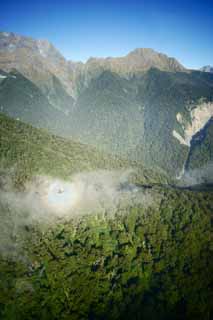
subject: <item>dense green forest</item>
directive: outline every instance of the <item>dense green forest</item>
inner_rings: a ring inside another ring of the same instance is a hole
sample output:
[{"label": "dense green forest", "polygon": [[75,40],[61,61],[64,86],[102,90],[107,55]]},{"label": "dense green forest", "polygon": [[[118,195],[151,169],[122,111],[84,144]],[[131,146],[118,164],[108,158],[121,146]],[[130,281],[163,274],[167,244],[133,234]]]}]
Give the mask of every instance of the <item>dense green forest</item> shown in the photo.
[{"label": "dense green forest", "polygon": [[179,141],[173,134],[173,129],[183,137],[184,131],[177,119],[179,112],[186,123],[191,123],[191,109],[196,108],[203,102],[213,102],[213,75],[208,73],[196,71],[184,72],[170,72],[162,71],[156,68],[152,68],[144,72],[130,74],[126,77],[109,70],[94,70],[78,77],[76,85],[78,89],[75,100],[66,93],[58,78],[53,77],[51,81],[52,90],[48,91],[49,81],[43,83],[42,89],[16,70],[6,73],[0,70],[2,77],[0,81],[0,108],[3,113],[9,116],[23,121],[37,127],[46,129],[54,134],[90,145],[104,152],[133,161],[141,162],[155,171],[163,171],[173,177],[179,174],[186,161],[189,168],[200,167],[212,160],[212,122],[208,122],[207,136],[203,138],[200,132],[196,133],[199,144],[190,148]]},{"label": "dense green forest", "polygon": [[134,179],[139,182],[148,183],[153,183],[166,182],[168,178],[165,174],[146,169],[141,163],[133,161],[128,161],[112,155],[105,154],[84,144],[49,134],[47,130],[34,128],[30,125],[12,119],[0,113],[0,144],[1,156],[0,160],[2,170],[10,168],[14,168],[14,179],[18,179],[17,185],[22,185],[28,178],[28,180],[34,175],[38,175],[43,174],[52,176],[65,178],[70,175],[78,172],[95,170],[100,169],[117,169],[134,168],[136,173]]},{"label": "dense green forest", "polygon": [[46,131],[35,129],[19,121],[15,121],[0,115],[1,143],[1,175],[0,184],[1,192],[5,191],[5,176],[9,175],[12,181],[13,190],[24,190],[26,183],[36,175],[47,175],[64,179],[73,173],[101,169],[117,169],[135,167],[136,174],[131,177],[141,190],[150,194],[152,201],[145,206],[132,201],[126,204],[119,204],[112,216],[107,210],[99,212],[95,207],[92,214],[66,220],[59,219],[52,225],[28,224],[27,220],[16,226],[9,236],[16,250],[15,255],[10,253],[10,247],[2,247],[7,228],[15,215],[20,216],[19,209],[12,209],[11,205],[0,200],[0,216],[4,229],[0,236],[0,319],[39,319],[187,319],[213,319],[213,262],[212,258],[213,248],[212,230],[213,224],[213,195],[211,191],[199,192],[166,187],[167,177],[145,169],[134,162],[131,163],[102,154],[84,145],[50,135]]}]

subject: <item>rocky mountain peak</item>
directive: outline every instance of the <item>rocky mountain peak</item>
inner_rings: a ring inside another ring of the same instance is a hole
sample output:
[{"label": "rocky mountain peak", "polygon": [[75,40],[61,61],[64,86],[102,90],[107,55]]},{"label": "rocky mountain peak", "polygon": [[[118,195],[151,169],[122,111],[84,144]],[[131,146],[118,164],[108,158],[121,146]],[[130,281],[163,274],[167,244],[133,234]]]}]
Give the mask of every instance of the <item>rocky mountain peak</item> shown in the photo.
[{"label": "rocky mountain peak", "polygon": [[80,83],[87,86],[91,79],[99,76],[104,71],[110,71],[127,78],[131,75],[147,71],[151,68],[157,68],[163,71],[169,71],[173,72],[186,70],[176,59],[168,57],[164,54],[159,53],[149,48],[138,48],[129,53],[125,56],[119,57],[96,58],[92,57],[85,63],[79,62],[67,61],[57,49],[47,40],[36,40],[26,36],[21,36],[11,32],[0,32],[0,69],[7,72],[15,68],[42,89],[45,94],[53,90],[52,76],[57,77],[60,81],[68,94],[75,98],[80,77]]},{"label": "rocky mountain peak", "polygon": [[36,40],[26,36],[22,36],[9,32],[0,32],[0,69],[7,71],[7,72],[15,68],[31,81],[44,90],[44,94],[52,90],[52,77],[55,76],[59,79],[66,90],[71,95],[73,94],[72,75],[70,75],[70,70],[69,65],[65,58],[61,54],[48,40]]}]

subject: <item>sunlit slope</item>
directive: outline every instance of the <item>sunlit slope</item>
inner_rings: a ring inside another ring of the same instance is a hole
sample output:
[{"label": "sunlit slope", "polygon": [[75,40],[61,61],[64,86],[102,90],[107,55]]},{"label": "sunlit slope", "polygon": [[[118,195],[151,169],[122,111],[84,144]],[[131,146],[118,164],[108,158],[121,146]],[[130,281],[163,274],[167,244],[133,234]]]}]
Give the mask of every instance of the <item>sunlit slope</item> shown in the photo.
[{"label": "sunlit slope", "polygon": [[110,166],[119,168],[123,163],[106,157],[105,157],[94,149],[90,148],[85,145],[61,138],[50,134],[45,130],[33,128],[32,126],[25,124],[20,121],[17,121],[0,114],[1,156],[1,163],[2,167],[20,169],[26,177],[35,174],[43,174],[58,175],[66,177],[66,175],[81,171],[102,168],[106,168]]},{"label": "sunlit slope", "polygon": [[28,180],[35,175],[50,175],[54,177],[60,177],[65,178],[75,173],[100,169],[106,169],[110,170],[115,169],[133,169],[134,173],[134,181],[146,183],[153,183],[166,182],[166,176],[144,168],[140,163],[130,162],[108,155],[102,153],[93,148],[86,145],[49,134],[47,130],[37,129],[20,121],[14,120],[0,113],[0,146],[1,166],[2,170],[11,168],[17,176],[17,185]]},{"label": "sunlit slope", "polygon": [[91,80],[87,86],[81,89],[75,108],[72,113],[70,130],[72,134],[81,137],[82,141],[95,145],[103,149],[114,153],[121,154],[129,158],[138,160],[154,168],[160,167],[175,175],[179,173],[187,159],[191,146],[182,144],[173,134],[174,130],[180,135],[184,135],[183,129],[177,119],[177,115],[180,113],[186,122],[191,123],[192,121],[190,110],[199,106],[201,100],[206,101],[212,101],[213,97],[213,78],[211,74],[199,72],[165,72],[155,68],[143,73],[124,78],[118,74],[106,71],[97,77]]},{"label": "sunlit slope", "polygon": [[[77,80],[78,93],[74,99],[66,93],[59,79],[53,76],[51,84],[55,88],[51,92],[42,90],[32,82],[17,71],[11,71],[10,73],[0,72],[0,110],[7,115],[38,127],[47,129],[57,135],[70,138],[93,146],[104,152],[113,154],[117,156],[142,163],[156,171],[160,168],[173,177],[180,174],[184,165],[191,162],[188,167],[202,166],[206,164],[207,160],[212,153],[212,144],[206,149],[203,133],[195,132],[196,137],[202,150],[201,161],[195,163],[190,153],[194,152],[194,143],[191,151],[190,142],[184,143],[185,127],[193,125],[192,109],[200,108],[201,103],[211,103],[213,99],[213,77],[211,73],[183,71],[179,72],[168,72],[153,68],[146,71],[126,77],[108,70],[93,74],[88,83],[81,79]],[[181,115],[182,123],[178,120]],[[205,121],[201,129],[206,126]]]}]

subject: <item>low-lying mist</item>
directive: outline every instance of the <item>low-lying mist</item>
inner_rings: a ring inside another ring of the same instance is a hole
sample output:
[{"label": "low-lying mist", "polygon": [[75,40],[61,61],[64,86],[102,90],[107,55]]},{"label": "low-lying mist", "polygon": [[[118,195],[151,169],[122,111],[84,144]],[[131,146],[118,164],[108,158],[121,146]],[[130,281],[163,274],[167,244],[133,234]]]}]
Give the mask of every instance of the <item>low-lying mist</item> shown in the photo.
[{"label": "low-lying mist", "polygon": [[66,179],[66,181],[58,178],[43,176],[34,177],[31,181],[27,182],[23,191],[18,191],[13,187],[9,174],[4,176],[4,180],[1,184],[0,204],[1,208],[1,226],[2,231],[0,235],[0,253],[8,255],[9,253],[13,255],[17,252],[18,240],[23,232],[23,229],[35,225],[40,228],[44,228],[66,221],[84,216],[84,215],[102,213],[112,216],[120,206],[126,206],[134,204],[139,204],[146,207],[152,204],[152,197],[149,190],[143,190],[128,181],[131,174],[131,170],[123,171],[112,171],[98,170],[100,171],[86,172],[77,174]]},{"label": "low-lying mist", "polygon": [[206,165],[200,168],[191,169],[189,170],[185,171],[183,176],[181,179],[181,183],[184,185],[189,186],[204,185],[213,184],[213,162],[208,162]]}]

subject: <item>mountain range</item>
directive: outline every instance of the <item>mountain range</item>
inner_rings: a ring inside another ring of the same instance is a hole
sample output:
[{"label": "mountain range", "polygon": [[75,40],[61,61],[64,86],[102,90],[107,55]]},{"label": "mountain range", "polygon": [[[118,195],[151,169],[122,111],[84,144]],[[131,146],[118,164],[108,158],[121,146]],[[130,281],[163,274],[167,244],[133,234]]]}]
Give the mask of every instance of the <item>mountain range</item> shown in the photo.
[{"label": "mountain range", "polygon": [[11,33],[0,33],[0,218],[1,222],[0,243],[0,319],[40,320],[97,320],[144,319],[171,320],[212,319],[213,311],[213,258],[212,233],[213,225],[213,73],[189,70],[173,59],[149,49],[137,49],[122,58],[91,58],[85,63],[68,61],[47,41],[36,40]]},{"label": "mountain range", "polygon": [[12,33],[1,32],[0,37],[0,104],[1,112],[38,127],[45,128],[58,135],[70,138],[94,146],[103,151],[144,165],[165,172],[172,177],[181,177],[185,171],[206,166],[213,158],[212,140],[213,94],[213,76],[211,72],[188,70],[175,59],[147,48],[136,49],[123,57],[117,58],[90,58],[86,63],[67,61],[53,45],[45,40],[37,40]]}]

